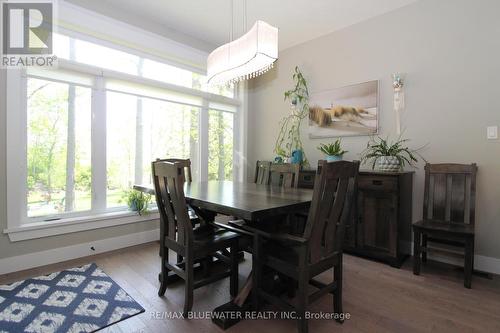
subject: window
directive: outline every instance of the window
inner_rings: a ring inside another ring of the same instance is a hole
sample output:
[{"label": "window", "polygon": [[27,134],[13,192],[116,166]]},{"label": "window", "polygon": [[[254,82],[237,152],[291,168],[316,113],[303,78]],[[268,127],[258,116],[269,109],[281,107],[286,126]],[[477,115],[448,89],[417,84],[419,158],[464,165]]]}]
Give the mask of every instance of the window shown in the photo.
[{"label": "window", "polygon": [[208,176],[209,180],[233,180],[233,130],[234,118],[232,113],[214,110],[209,110],[209,154],[210,158],[208,164],[209,172]]},{"label": "window", "polygon": [[[235,87],[213,88],[206,84],[206,78],[201,74],[99,44],[57,34],[54,47],[59,58],[59,69],[28,68],[24,73],[9,72],[8,142],[28,148],[9,150],[8,182],[9,198],[8,229],[49,225],[56,223],[93,220],[104,214],[119,214],[126,212],[126,195],[135,183],[151,184],[151,162],[158,158],[190,158],[192,162],[193,179],[230,180],[235,177],[233,163],[235,140],[233,133],[238,116],[240,102],[235,97]],[[18,114],[20,108],[26,117]]]},{"label": "window", "polygon": [[91,112],[91,93],[89,88],[79,87],[72,84],[60,83],[52,81],[28,78],[27,83],[27,175],[28,197],[27,216],[33,217],[78,211],[90,210],[91,206]]},{"label": "window", "polygon": [[215,86],[207,84],[207,77],[198,73],[149,59],[145,59],[138,56],[93,43],[72,38],[59,34],[55,34],[54,39],[55,52],[59,58],[70,60],[102,68],[139,76],[158,81],[208,92],[230,98],[234,98],[234,85],[222,86]]},{"label": "window", "polygon": [[193,163],[193,178],[198,179],[198,165],[197,161],[199,145],[198,136],[200,108],[187,106],[182,104],[166,102],[149,98],[143,98],[123,93],[107,92],[107,207],[123,206],[123,195],[135,184],[151,184],[151,162],[157,158],[191,158]]}]

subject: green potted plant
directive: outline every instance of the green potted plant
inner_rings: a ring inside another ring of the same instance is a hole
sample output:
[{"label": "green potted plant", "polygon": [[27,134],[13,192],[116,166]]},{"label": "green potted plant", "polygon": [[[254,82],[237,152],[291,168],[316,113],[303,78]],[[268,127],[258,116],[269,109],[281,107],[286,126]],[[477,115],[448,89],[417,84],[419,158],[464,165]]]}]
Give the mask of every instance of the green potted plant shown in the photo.
[{"label": "green potted plant", "polygon": [[317,148],[326,155],[326,160],[329,162],[339,161],[342,160],[343,156],[348,151],[343,150],[341,146],[341,139],[337,139],[335,142],[328,144],[321,143]]},{"label": "green potted plant", "polygon": [[300,129],[302,121],[308,116],[309,112],[309,104],[308,106],[309,96],[307,82],[298,67],[296,66],[292,77],[296,86],[292,89],[284,92],[284,99],[290,101],[291,113],[283,118],[280,123],[281,127],[275,143],[274,152],[285,161],[289,161],[293,163],[300,163],[306,167],[308,164],[301,139]]},{"label": "green potted plant", "polygon": [[135,211],[140,215],[146,214],[148,211],[149,204],[151,201],[151,195],[146,193],[141,192],[136,190],[131,190],[126,193],[126,201],[128,206],[131,211]]},{"label": "green potted plant", "polygon": [[423,159],[423,157],[417,152],[422,148],[416,149],[411,149],[406,146],[407,139],[403,139],[400,137],[394,142],[389,141],[389,138],[384,139],[379,136],[377,137],[372,137],[368,143],[366,149],[361,154],[361,160],[365,163],[368,161],[372,161],[372,169],[388,172],[398,172],[406,165],[414,166],[418,161],[417,156]]}]

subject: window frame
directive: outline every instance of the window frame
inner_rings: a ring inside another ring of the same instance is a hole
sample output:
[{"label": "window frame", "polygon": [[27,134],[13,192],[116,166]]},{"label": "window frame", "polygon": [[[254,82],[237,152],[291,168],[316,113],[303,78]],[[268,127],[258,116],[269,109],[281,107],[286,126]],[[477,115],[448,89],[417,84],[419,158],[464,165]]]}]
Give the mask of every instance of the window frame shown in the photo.
[{"label": "window frame", "polygon": [[[101,143],[106,142],[106,88],[105,83],[107,79],[115,79],[201,98],[199,117],[199,136],[198,167],[200,181],[208,180],[208,120],[209,110],[228,112],[209,107],[211,103],[229,105],[235,109],[233,123],[233,180],[240,181],[245,179],[245,168],[241,166],[246,155],[246,146],[242,143],[244,122],[246,118],[246,88],[235,86],[234,98],[214,94],[209,92],[181,86],[85,64],[70,60],[59,59],[59,69],[92,76],[93,82],[91,87],[91,127],[92,203],[90,211],[76,212],[57,214],[58,221],[46,221],[48,216],[27,218],[27,81],[29,76],[48,80],[52,79],[29,74],[23,69],[5,71],[7,76],[7,228],[3,232],[8,234],[11,241],[17,241],[131,223],[157,220],[159,216],[157,211],[142,217],[132,212],[121,209],[106,209],[106,145]],[[175,101],[164,100],[179,104],[186,104]],[[109,47],[109,43],[102,44]],[[87,85],[75,84],[83,87]]]}]

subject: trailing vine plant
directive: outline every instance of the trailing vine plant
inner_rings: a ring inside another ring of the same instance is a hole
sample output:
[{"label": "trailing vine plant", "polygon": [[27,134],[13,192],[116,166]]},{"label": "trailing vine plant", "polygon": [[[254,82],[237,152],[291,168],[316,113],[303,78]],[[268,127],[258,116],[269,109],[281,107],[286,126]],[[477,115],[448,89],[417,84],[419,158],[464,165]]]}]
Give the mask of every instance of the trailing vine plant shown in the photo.
[{"label": "trailing vine plant", "polygon": [[279,156],[286,158],[291,157],[293,150],[301,150],[303,154],[303,165],[308,167],[308,162],[303,147],[300,134],[300,129],[302,121],[309,115],[309,107],[308,103],[309,99],[309,93],[307,85],[307,82],[298,67],[296,66],[292,77],[295,83],[295,87],[293,89],[289,90],[284,93],[284,100],[291,102],[291,113],[280,120],[280,130],[275,145],[274,152]]}]

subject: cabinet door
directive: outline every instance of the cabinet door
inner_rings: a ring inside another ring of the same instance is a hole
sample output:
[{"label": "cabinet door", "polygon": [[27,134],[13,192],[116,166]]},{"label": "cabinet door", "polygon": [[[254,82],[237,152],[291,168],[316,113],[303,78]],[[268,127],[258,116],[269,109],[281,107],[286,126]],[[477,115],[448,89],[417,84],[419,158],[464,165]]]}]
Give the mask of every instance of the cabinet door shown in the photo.
[{"label": "cabinet door", "polygon": [[356,202],[352,207],[351,211],[351,215],[347,222],[345,229],[344,245],[344,249],[352,249],[356,247],[356,230],[358,218],[357,213]]},{"label": "cabinet door", "polygon": [[395,192],[391,192],[364,190],[360,190],[358,197],[358,247],[367,250],[386,254],[393,256],[397,256],[397,216],[398,198]]}]

